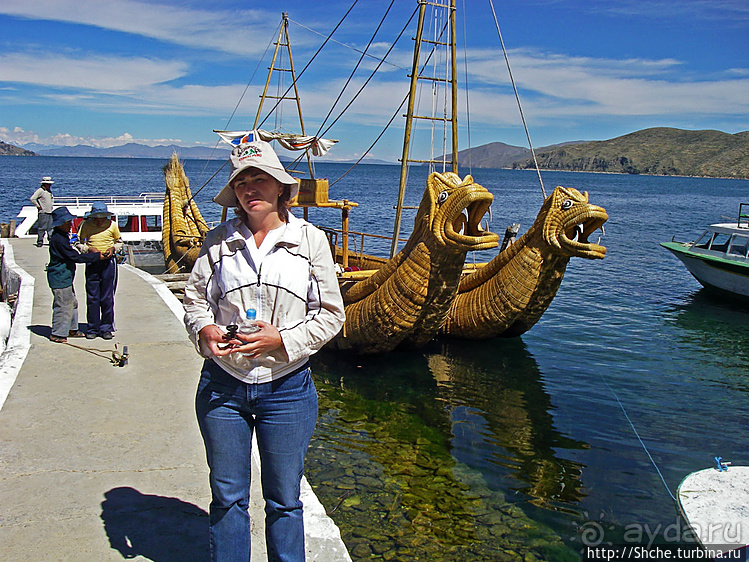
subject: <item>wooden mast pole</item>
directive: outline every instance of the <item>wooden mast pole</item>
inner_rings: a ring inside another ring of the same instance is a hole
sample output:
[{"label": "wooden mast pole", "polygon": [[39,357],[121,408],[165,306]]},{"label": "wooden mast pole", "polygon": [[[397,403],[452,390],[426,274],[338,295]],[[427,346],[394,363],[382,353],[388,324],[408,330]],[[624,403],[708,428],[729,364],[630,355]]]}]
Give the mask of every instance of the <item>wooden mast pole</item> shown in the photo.
[{"label": "wooden mast pole", "polygon": [[280,45],[282,44],[284,32],[287,25],[287,13],[282,13],[282,21],[278,37],[275,43],[275,47],[265,85],[261,96],[253,126],[253,130],[257,129],[259,122],[262,109],[267,96],[269,87],[273,72],[275,68],[275,64]]},{"label": "wooden mast pole", "polygon": [[[285,39],[288,52],[289,64],[292,79],[292,83],[294,90],[294,98],[296,102],[300,124],[301,134],[306,136],[302,113],[301,102],[299,95],[291,48],[291,44],[288,32],[288,13],[283,13],[283,27],[285,31]],[[311,179],[314,179],[313,169],[309,149],[305,149],[305,154]]]}]

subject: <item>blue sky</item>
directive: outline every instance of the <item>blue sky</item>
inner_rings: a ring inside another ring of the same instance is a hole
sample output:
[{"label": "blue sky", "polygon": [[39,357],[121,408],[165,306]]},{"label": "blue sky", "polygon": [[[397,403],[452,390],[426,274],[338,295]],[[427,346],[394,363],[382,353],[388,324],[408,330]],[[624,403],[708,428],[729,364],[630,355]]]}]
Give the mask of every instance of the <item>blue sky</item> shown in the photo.
[{"label": "blue sky", "polygon": [[[214,146],[214,129],[251,127],[267,72],[269,47],[277,32],[282,12],[287,12],[295,66],[298,74],[351,6],[354,0],[281,0],[274,2],[91,0],[0,0],[0,140],[15,144],[111,146],[127,142]],[[733,133],[749,129],[749,2],[745,0],[493,0],[533,144],[537,147],[573,140],[601,140],[656,126],[718,130]],[[469,76],[470,140],[461,100],[461,149],[496,141],[527,147],[488,0],[457,0],[459,45],[460,81]],[[389,5],[387,0],[359,0],[335,35],[298,80],[307,133],[316,133],[352,69]],[[394,114],[407,89],[415,19],[362,95],[326,135],[340,141],[330,155],[333,160],[361,156]],[[371,48],[371,54],[383,56],[417,6],[416,0],[396,0]],[[392,130],[369,152],[373,157],[396,161],[401,151],[403,120],[399,111]],[[266,122],[263,128],[297,129],[290,106],[279,123]],[[352,80],[357,85],[365,80],[377,61],[370,57]]]}]

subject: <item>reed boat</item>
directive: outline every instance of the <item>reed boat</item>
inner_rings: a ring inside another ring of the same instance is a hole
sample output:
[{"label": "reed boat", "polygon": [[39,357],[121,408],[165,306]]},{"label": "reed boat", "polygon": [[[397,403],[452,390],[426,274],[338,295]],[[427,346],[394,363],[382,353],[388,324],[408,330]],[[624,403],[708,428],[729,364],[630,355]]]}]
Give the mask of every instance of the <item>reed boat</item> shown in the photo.
[{"label": "reed boat", "polygon": [[[291,205],[302,209],[306,220],[309,208],[329,208],[341,211],[341,229],[327,229],[331,251],[340,267],[339,281],[346,308],[346,322],[341,332],[327,346],[357,353],[383,353],[399,348],[418,348],[439,334],[475,339],[522,334],[539,320],[553,299],[561,283],[569,258],[603,259],[606,248],[587,240],[608,218],[604,209],[588,203],[588,194],[560,186],[547,198],[539,172],[544,201],[534,226],[515,243],[507,238],[496,256],[487,263],[466,263],[467,253],[499,248],[499,235],[480,226],[495,197],[469,174],[460,176],[458,164],[456,0],[429,1],[417,0],[418,21],[415,34],[409,93],[396,113],[406,104],[406,119],[398,196],[394,206],[392,236],[349,231],[349,215],[358,203],[347,200],[329,200],[329,180],[315,177],[312,156],[324,155],[336,142],[305,134],[288,31],[288,16],[284,13],[275,45],[275,51],[253,126],[239,131],[216,131],[224,141],[236,145],[251,137],[277,142],[284,148],[303,151],[309,167],[309,177],[300,178],[300,193]],[[295,101],[301,134],[291,135],[262,129],[261,112],[268,98],[278,99],[274,109],[284,100]],[[411,166],[428,166],[430,171],[410,234],[404,240],[401,235],[407,177]],[[433,145],[428,159],[412,157],[411,141],[418,125],[425,122],[444,129],[452,152],[436,157]],[[450,102],[428,115],[417,108],[418,90],[426,83],[431,88],[442,88],[443,94]],[[202,237],[170,228],[171,246],[189,247],[196,257]],[[390,239],[390,256],[382,256],[364,253],[363,242],[366,235]],[[291,77],[291,85],[282,96],[268,96],[268,88],[275,71]],[[171,202],[174,209],[187,209],[192,198],[188,187],[182,194],[183,199]],[[280,68],[277,62],[279,53],[288,55],[288,68]],[[361,237],[358,251],[351,252],[350,239]],[[435,22],[432,36],[426,37],[425,22]],[[186,269],[192,265],[186,252],[180,259]]]}]

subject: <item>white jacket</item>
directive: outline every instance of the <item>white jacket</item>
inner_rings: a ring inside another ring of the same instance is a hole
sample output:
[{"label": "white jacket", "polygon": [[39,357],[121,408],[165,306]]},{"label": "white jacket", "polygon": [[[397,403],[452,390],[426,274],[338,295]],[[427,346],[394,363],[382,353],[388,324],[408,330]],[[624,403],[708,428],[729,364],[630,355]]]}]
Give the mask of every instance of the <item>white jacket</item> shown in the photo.
[{"label": "white jacket", "polygon": [[[244,232],[250,234],[239,218],[223,222],[207,234],[186,286],[184,296],[185,324],[191,340],[200,354],[217,362],[223,369],[244,382],[255,384],[278,379],[302,366],[308,358],[338,333],[345,320],[344,309],[328,241],[324,233],[309,223],[290,214],[288,222],[276,243],[259,264],[255,264],[247,247]],[[225,330],[228,324],[241,322],[248,307],[257,310],[257,318],[273,325],[279,330],[284,347],[254,359],[235,353],[221,357],[214,357],[207,348],[200,349],[198,334],[206,325],[215,324]]]}]

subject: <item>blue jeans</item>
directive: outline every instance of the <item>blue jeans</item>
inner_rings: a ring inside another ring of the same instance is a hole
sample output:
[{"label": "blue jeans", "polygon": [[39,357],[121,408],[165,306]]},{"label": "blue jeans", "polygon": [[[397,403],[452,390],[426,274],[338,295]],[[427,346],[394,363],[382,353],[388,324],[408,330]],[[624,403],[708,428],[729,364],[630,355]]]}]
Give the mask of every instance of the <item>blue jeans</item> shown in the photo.
[{"label": "blue jeans", "polygon": [[257,440],[261,465],[261,480],[265,505],[266,543],[269,560],[303,562],[305,558],[304,530],[300,486],[304,468],[304,457],[316,424],[318,409],[317,396],[309,366],[272,382],[261,384],[246,384],[227,373],[210,359],[204,363],[196,399],[196,411],[206,450],[212,496],[209,519],[211,556],[213,561],[250,561],[250,520],[248,512],[251,470],[251,447],[253,431],[257,431]]},{"label": "blue jeans", "polygon": [[114,258],[108,258],[86,265],[85,275],[86,279],[87,309],[88,334],[97,335],[115,331],[114,320],[114,298],[117,282],[117,266]]}]

